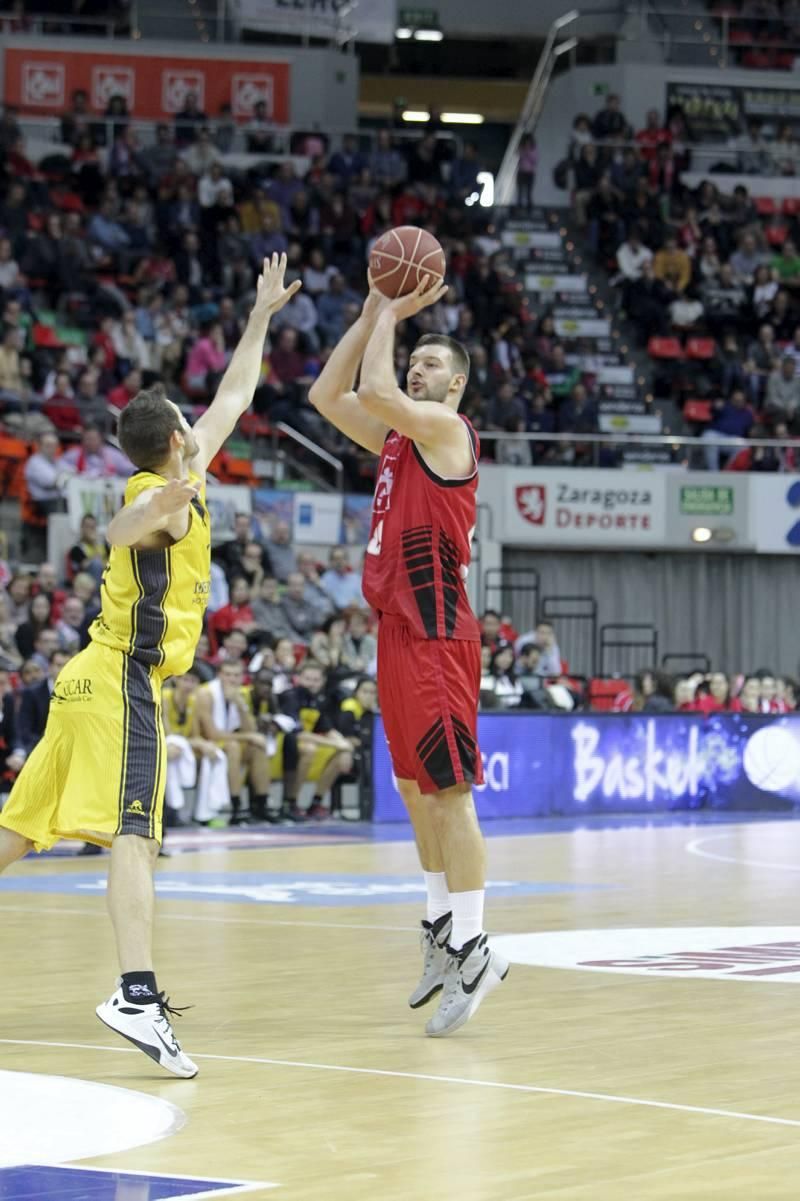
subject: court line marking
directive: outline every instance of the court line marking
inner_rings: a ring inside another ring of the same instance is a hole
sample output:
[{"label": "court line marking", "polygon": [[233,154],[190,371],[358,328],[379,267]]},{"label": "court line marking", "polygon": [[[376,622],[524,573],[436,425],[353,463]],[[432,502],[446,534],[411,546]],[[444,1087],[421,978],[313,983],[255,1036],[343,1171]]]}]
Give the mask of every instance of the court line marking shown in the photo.
[{"label": "court line marking", "polygon": [[[614,1104],[629,1105],[710,1116],[715,1116],[795,1128],[800,1128],[800,1120],[723,1109],[660,1101],[614,1094],[492,1081],[486,1080],[342,1065],[252,1057],[197,1053],[192,1052],[194,1059],[222,1062],[274,1066],[380,1077],[423,1081],[543,1095],[548,1095],[599,1101]],[[34,1040],[6,1039],[0,1038],[0,1045],[47,1047],[96,1051],[115,1054],[141,1054],[137,1049],[103,1045]]]},{"label": "court line marking", "polygon": [[766,868],[772,870],[795,872],[800,871],[800,865],[784,864],[733,856],[722,855],[701,849],[707,843],[731,837],[734,831],[693,839],[686,844],[686,851],[699,857],[725,863]]},{"label": "court line marking", "polygon": [[[214,915],[207,917],[201,914],[170,913],[159,908],[157,918],[158,922],[168,919],[205,923],[210,922],[221,924],[243,924],[313,928],[366,930],[388,932],[419,933],[419,926],[399,926],[325,922],[274,920],[251,918],[226,917]],[[86,909],[74,907],[60,907],[9,905],[0,900],[0,911],[20,912],[33,915],[40,913],[77,915],[95,918],[107,919],[106,909]],[[265,909],[273,907],[265,905]]]},{"label": "court line marking", "polygon": [[90,1166],[84,1166],[80,1164],[59,1164],[57,1165],[40,1165],[46,1167],[56,1167],[60,1170],[69,1170],[77,1172],[114,1173],[126,1176],[180,1180],[190,1182],[212,1184],[219,1181],[223,1181],[232,1187],[221,1189],[217,1189],[171,1197],[169,1201],[203,1201],[208,1198],[215,1198],[242,1194],[281,1186],[276,1182],[243,1181],[226,1176],[216,1177],[198,1176],[186,1173],[178,1173],[156,1170],[152,1171]]}]

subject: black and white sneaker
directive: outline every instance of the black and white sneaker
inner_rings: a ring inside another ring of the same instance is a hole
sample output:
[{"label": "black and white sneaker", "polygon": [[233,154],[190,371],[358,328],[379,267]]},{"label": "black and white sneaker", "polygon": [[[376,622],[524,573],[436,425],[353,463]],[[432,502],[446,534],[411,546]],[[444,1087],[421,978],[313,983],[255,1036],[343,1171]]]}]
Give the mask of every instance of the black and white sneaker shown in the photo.
[{"label": "black and white sneaker", "polygon": [[452,931],[452,913],[441,915],[433,924],[424,919],[421,924],[420,946],[423,953],[423,970],[421,979],[409,998],[409,1006],[413,1009],[423,1006],[442,989],[448,959],[447,943]]},{"label": "black and white sneaker", "polygon": [[442,1037],[452,1034],[467,1022],[475,1013],[486,996],[506,978],[510,965],[488,946],[488,936],[484,933],[471,940],[460,951],[447,947],[448,961],[446,965],[442,996],[439,1007],[426,1026],[426,1034],[433,1037]]},{"label": "black and white sneaker", "polygon": [[191,1059],[184,1054],[172,1028],[169,1015],[180,1014],[180,1010],[172,1008],[162,992],[156,1000],[145,1004],[126,1001],[121,986],[109,999],[97,1007],[96,1014],[104,1024],[127,1039],[167,1071],[179,1077],[191,1078],[197,1075],[199,1069]]}]

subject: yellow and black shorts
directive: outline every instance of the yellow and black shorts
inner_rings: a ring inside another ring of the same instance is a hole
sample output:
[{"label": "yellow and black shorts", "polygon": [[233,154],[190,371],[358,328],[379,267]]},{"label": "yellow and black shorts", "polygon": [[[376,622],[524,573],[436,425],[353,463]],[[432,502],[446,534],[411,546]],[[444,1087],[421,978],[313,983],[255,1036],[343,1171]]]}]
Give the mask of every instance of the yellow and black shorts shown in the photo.
[{"label": "yellow and black shorts", "polygon": [[161,712],[161,678],[156,671],[121,652],[93,642],[64,666],[54,685],[45,735],[28,758],[0,815],[0,824],[32,841],[37,852],[49,848],[62,838],[84,840],[108,846],[117,834],[131,834],[161,840],[166,770],[165,738]]}]

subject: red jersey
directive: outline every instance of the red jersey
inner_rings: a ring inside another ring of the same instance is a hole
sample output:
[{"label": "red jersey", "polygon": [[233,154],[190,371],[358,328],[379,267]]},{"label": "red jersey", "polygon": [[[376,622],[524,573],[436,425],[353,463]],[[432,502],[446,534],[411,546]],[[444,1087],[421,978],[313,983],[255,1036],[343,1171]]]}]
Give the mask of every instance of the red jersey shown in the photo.
[{"label": "red jersey", "polygon": [[404,620],[418,638],[480,641],[480,628],[469,603],[465,587],[476,520],[477,465],[481,447],[469,421],[463,417],[472,445],[476,469],[465,479],[443,479],[435,474],[411,439],[393,431],[387,436],[379,462],[368,549],[364,561],[362,585],[365,598],[378,613]]}]

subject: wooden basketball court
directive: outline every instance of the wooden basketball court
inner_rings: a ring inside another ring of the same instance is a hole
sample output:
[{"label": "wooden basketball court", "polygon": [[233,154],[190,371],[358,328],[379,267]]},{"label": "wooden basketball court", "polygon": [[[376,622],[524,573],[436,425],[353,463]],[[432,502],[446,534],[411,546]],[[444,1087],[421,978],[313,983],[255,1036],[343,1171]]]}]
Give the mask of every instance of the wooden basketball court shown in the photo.
[{"label": "wooden basketball court", "polygon": [[[460,1201],[752,1198],[794,1197],[800,1126],[798,987],[800,980],[800,826],[790,820],[734,824],[629,826],[489,837],[490,923],[515,965],[469,1026],[448,1040],[424,1038],[425,1009],[414,1013],[405,1004],[419,967],[415,927],[422,909],[413,844],[361,831],[262,834],[255,848],[188,851],[159,862],[158,977],[176,1005],[195,1005],[177,1024],[177,1033],[202,1070],[194,1082],[169,1078],[99,1024],[93,1008],[114,986],[112,938],[100,886],[107,860],[61,857],[25,860],[0,881],[0,941],[2,946],[0,1143],[5,1163],[15,1163],[12,1137],[16,1073],[33,1075],[44,1096],[52,1076],[109,1085],[170,1103],[180,1111],[168,1136],[138,1147],[136,1129],[124,1131],[131,1149],[84,1158],[80,1165],[144,1174],[120,1179],[108,1195],[120,1201],[151,1201],[150,1174],[253,1183],[249,1196],[291,1201],[456,1198]],[[53,1162],[52,1123],[40,1132],[40,1163]],[[34,1196],[5,1185],[0,1170],[0,1198]]]}]

